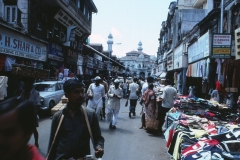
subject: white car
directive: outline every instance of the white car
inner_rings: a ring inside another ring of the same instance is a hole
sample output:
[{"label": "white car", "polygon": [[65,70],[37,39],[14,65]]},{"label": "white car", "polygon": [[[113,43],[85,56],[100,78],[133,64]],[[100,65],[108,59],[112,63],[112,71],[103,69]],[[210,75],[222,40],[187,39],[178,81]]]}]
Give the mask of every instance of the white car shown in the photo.
[{"label": "white car", "polygon": [[42,82],[34,83],[35,91],[36,89],[39,93],[41,98],[41,105],[40,110],[46,110],[51,111],[52,108],[60,101],[64,94],[63,87],[63,82],[59,81],[46,81]]}]

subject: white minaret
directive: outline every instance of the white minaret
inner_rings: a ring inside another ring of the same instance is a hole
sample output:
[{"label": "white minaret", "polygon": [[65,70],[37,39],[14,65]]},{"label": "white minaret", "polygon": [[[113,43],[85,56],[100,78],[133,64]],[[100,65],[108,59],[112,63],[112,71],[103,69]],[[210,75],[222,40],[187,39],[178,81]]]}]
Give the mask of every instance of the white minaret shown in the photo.
[{"label": "white minaret", "polygon": [[138,44],[138,52],[142,52],[143,48],[142,47],[142,43],[141,40]]},{"label": "white minaret", "polygon": [[108,50],[111,55],[112,51],[113,39],[113,37],[111,33],[110,33],[108,37],[108,41],[107,42],[108,46]]}]

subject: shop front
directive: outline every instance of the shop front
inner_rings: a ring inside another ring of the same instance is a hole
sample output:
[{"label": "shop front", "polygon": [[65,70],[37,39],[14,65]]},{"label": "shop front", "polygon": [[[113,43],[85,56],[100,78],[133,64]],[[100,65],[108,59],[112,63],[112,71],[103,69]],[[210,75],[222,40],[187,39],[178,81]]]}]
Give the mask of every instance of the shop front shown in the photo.
[{"label": "shop front", "polygon": [[72,77],[72,72],[75,76],[77,73],[77,69],[78,55],[80,54],[79,51],[72,49],[68,47],[66,50],[66,59],[64,65],[63,74],[64,72],[64,77],[67,77],[71,75]]},{"label": "shop front", "polygon": [[203,97],[207,96],[207,94],[210,88],[210,83],[214,84],[215,80],[214,79],[211,83],[212,80],[209,73],[210,69],[210,58],[208,58],[210,55],[210,36],[209,32],[207,32],[203,35],[199,38],[199,39],[189,46],[188,47],[188,67],[186,75],[187,76],[187,80],[186,84],[187,88],[195,88],[196,92],[196,96]]},{"label": "shop front", "polygon": [[47,59],[47,43],[45,43],[29,37],[24,34],[18,32],[14,30],[8,28],[1,25],[0,28],[0,76],[4,76],[8,78],[7,85],[8,85],[7,90],[8,95],[6,96],[16,96],[17,94],[18,87],[21,80],[19,75],[16,75],[12,74],[12,64],[19,63],[17,64],[27,65],[33,68],[43,69],[45,65],[45,63]]},{"label": "shop front", "polygon": [[50,75],[48,76],[57,78],[59,72],[61,67],[63,66],[64,60],[64,47],[62,45],[55,43],[49,43],[48,54],[48,61],[50,73]]},{"label": "shop front", "polygon": [[[167,55],[167,74],[165,75],[166,79],[169,79],[173,84],[174,79],[173,81],[174,73],[173,68],[174,70],[173,64],[174,66],[173,62],[174,58],[173,60],[174,56],[173,58],[173,52],[171,49],[171,53],[170,51]],[[159,76],[163,77],[163,73]]]},{"label": "shop front", "polygon": [[186,84],[186,72],[188,64],[187,59],[187,55],[185,54],[183,54],[183,43],[180,44],[180,45],[175,48],[173,55],[173,68],[175,72],[174,73],[174,87],[177,89],[178,93],[183,94],[187,94]]}]

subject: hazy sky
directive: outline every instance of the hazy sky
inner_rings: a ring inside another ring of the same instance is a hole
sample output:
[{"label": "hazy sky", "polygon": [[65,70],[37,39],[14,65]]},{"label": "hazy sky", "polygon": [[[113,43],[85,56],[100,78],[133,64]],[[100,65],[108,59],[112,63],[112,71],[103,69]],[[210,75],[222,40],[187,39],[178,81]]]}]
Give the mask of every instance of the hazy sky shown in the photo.
[{"label": "hazy sky", "polygon": [[[108,36],[111,31],[115,45],[113,45],[113,55],[117,55],[117,57],[122,57],[126,55],[126,53],[134,50],[137,51],[138,44],[140,41],[142,42],[143,52],[150,55],[157,55],[157,50],[159,46],[159,42],[158,40],[161,27],[161,23],[167,19],[168,9],[170,2],[175,0],[93,0],[98,10],[98,14],[93,14],[92,21],[92,33],[90,37],[90,43],[99,43],[103,45],[105,51],[108,49],[107,44]],[[121,43],[121,45],[117,45],[117,43]]]}]

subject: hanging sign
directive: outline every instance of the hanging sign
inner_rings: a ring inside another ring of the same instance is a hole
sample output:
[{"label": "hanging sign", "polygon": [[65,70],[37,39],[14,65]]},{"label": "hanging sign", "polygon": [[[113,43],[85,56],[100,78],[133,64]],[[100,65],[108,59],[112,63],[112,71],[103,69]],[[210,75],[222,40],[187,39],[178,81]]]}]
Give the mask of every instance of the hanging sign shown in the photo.
[{"label": "hanging sign", "polygon": [[212,47],[212,58],[231,58],[231,45],[232,41],[231,38],[231,34],[213,34]]}]

